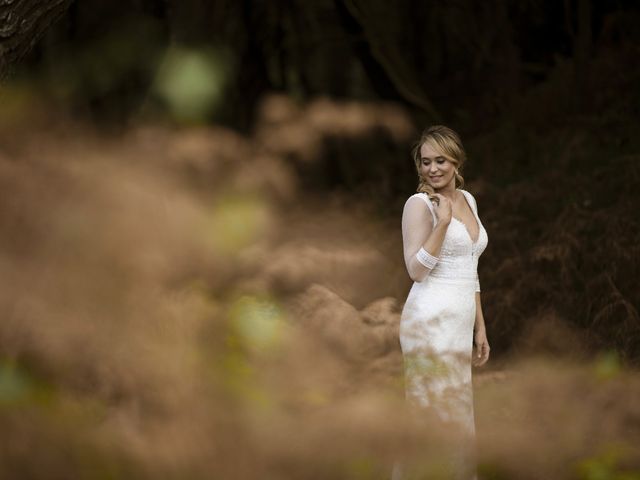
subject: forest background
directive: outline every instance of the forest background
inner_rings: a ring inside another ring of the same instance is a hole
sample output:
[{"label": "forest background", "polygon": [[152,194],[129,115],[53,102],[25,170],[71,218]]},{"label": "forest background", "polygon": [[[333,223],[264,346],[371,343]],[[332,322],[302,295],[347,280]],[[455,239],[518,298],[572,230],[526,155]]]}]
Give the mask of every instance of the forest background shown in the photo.
[{"label": "forest background", "polygon": [[0,296],[0,423],[7,434],[0,448],[2,475],[14,478],[144,478],[387,478],[392,463],[403,454],[421,459],[426,468],[436,468],[437,433],[424,431],[403,415],[402,358],[398,341],[399,314],[411,283],[403,264],[400,222],[403,204],[418,185],[409,151],[425,125],[445,124],[460,132],[468,154],[464,188],[474,194],[490,242],[478,265],[492,359],[474,372],[480,467],[483,478],[640,478],[640,408],[632,402],[640,392],[640,289],[639,205],[640,9],[634,1],[574,0],[401,1],[303,0],[0,1],[0,233],[3,287]]}]

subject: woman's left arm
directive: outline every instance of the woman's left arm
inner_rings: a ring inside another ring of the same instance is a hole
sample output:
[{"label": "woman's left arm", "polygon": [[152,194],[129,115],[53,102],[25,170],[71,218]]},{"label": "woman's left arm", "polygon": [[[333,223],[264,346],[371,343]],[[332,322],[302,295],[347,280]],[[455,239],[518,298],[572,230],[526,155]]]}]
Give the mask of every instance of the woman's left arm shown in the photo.
[{"label": "woman's left arm", "polygon": [[480,291],[476,291],[475,295],[476,309],[476,315],[474,329],[474,342],[476,349],[474,360],[474,365],[481,366],[485,364],[489,357],[490,346],[487,339],[485,323],[482,308]]}]

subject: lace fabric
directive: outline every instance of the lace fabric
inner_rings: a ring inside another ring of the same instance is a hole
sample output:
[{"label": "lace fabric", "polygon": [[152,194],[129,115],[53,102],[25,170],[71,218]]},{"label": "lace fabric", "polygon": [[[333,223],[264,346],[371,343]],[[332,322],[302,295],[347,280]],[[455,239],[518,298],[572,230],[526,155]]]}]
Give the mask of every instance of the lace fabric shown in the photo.
[{"label": "lace fabric", "polygon": [[477,241],[473,241],[465,225],[456,218],[452,218],[442,245],[437,264],[432,269],[423,264],[417,256],[425,241],[438,222],[431,200],[423,193],[417,193],[408,198],[404,207],[402,221],[403,244],[405,264],[410,277],[415,281],[422,282],[427,276],[455,282],[462,282],[473,281],[476,291],[480,291],[480,284],[477,272],[478,260],[488,243],[488,237],[477,212],[477,204],[473,195],[465,190],[459,190],[464,194],[478,224],[479,231]]}]

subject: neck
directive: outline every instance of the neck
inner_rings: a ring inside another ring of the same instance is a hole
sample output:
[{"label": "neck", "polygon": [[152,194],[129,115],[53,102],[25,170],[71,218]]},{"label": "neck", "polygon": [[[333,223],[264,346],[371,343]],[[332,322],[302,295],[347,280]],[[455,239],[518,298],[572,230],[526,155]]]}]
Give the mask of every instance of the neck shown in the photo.
[{"label": "neck", "polygon": [[447,185],[439,189],[434,189],[436,194],[437,193],[441,194],[446,197],[447,197],[452,200],[455,200],[456,196],[455,179]]}]

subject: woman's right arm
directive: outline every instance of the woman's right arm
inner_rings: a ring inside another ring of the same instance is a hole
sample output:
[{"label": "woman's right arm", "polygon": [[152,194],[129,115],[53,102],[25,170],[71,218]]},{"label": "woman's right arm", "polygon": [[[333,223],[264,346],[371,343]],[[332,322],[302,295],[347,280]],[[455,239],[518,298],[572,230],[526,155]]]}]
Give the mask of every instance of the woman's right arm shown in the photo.
[{"label": "woman's right arm", "polygon": [[439,220],[434,228],[433,221],[433,216],[424,200],[413,195],[406,201],[403,212],[402,223],[403,246],[405,263],[409,276],[413,281],[420,282],[425,279],[437,263],[441,248],[450,220],[445,218]]}]

